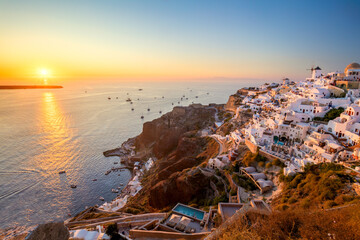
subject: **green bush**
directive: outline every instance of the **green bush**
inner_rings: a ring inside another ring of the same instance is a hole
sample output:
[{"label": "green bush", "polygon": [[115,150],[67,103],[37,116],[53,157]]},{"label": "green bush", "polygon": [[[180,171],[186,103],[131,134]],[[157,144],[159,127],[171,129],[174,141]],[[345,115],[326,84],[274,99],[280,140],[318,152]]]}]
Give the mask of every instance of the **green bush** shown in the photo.
[{"label": "green bush", "polygon": [[339,117],[342,112],[344,112],[344,108],[340,107],[336,109],[332,109],[327,112],[323,118],[319,117],[314,117],[314,119],[312,120],[319,121],[325,121],[327,122],[336,118]]}]

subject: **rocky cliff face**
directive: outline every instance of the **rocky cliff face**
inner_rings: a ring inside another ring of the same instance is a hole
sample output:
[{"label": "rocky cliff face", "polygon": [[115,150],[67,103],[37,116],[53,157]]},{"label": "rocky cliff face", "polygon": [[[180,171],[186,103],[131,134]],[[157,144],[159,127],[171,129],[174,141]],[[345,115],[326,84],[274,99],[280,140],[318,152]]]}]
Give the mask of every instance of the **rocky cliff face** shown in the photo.
[{"label": "rocky cliff face", "polygon": [[154,186],[150,190],[149,203],[152,207],[160,209],[165,207],[169,205],[173,205],[178,202],[187,203],[193,199],[196,198],[200,199],[205,197],[210,189],[210,179],[206,176],[197,168],[196,168],[189,171],[177,172],[173,174],[167,179],[159,182]]},{"label": "rocky cliff face", "polygon": [[199,136],[199,131],[213,124],[216,110],[213,108],[195,105],[187,107],[175,107],[173,111],[164,115],[160,118],[144,124],[142,133],[136,138],[135,143],[136,149],[139,154],[142,152],[150,152],[158,159],[155,163],[155,165],[144,177],[142,182],[143,188],[136,196],[131,199],[125,208],[150,209],[152,210],[165,208],[180,202],[186,203],[195,197],[201,198],[204,194],[208,194],[211,190],[209,178],[202,173],[198,166],[212,157],[216,156],[219,150],[218,144],[211,138]]},{"label": "rocky cliff face", "polygon": [[225,110],[230,111],[231,111],[235,112],[237,108],[238,107],[239,107],[242,100],[242,95],[238,94],[236,94],[229,96],[229,97],[228,101],[225,106]]},{"label": "rocky cliff face", "polygon": [[188,107],[174,107],[173,111],[166,114],[161,117],[150,122],[144,123],[142,133],[135,139],[135,145],[138,151],[140,151],[151,148],[152,151],[157,158],[162,158],[176,148],[180,138],[184,133],[195,130],[201,129],[211,123],[215,113],[214,109],[201,106],[192,105]]},{"label": "rocky cliff face", "polygon": [[28,240],[65,240],[69,239],[70,235],[68,230],[62,222],[58,222],[56,223],[51,223],[41,224],[32,232],[25,238]]}]

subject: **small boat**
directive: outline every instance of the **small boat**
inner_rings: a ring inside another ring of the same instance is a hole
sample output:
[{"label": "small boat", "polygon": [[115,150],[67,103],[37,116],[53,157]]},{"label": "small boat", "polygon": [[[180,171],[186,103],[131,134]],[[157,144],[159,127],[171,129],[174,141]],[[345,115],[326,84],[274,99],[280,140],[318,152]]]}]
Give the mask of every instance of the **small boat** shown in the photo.
[{"label": "small boat", "polygon": [[118,193],[119,191],[116,189],[115,189],[110,190],[114,193]]},{"label": "small boat", "polygon": [[99,197],[99,200],[104,201],[105,199],[103,197]]},{"label": "small boat", "polygon": [[108,97],[108,100],[111,100],[111,97]]},{"label": "small boat", "polygon": [[198,96],[194,97],[197,98],[198,98]]},{"label": "small boat", "polygon": [[123,186],[125,184],[121,183],[120,182],[120,186]]},{"label": "small boat", "polygon": [[141,99],[137,98],[138,101]]},{"label": "small boat", "polygon": [[107,175],[111,173],[111,170],[109,170],[104,174]]},{"label": "small boat", "polygon": [[130,102],[130,104],[133,104],[133,102]]},{"label": "small boat", "polygon": [[142,114],[141,119],[144,119],[144,116]]},{"label": "small boat", "polygon": [[131,102],[132,101],[129,97],[128,99],[127,97],[126,102]]},{"label": "small boat", "polygon": [[59,174],[63,174],[67,172],[65,171],[60,171]]},{"label": "small boat", "polygon": [[185,95],[182,96],[185,97]]},{"label": "small boat", "polygon": [[71,188],[77,188],[77,185],[71,184],[73,185],[70,185]]},{"label": "small boat", "polygon": [[97,181],[97,179],[93,179],[92,181]]},{"label": "small boat", "polygon": [[164,96],[161,97],[164,99]]},{"label": "small boat", "polygon": [[174,105],[174,103],[171,104]]},{"label": "small boat", "polygon": [[131,108],[132,111],[134,111],[134,108]]},{"label": "small boat", "polygon": [[160,110],[159,113],[160,114],[163,112]]},{"label": "small boat", "polygon": [[114,164],[118,164],[118,162],[114,162]]},{"label": "small boat", "polygon": [[180,102],[177,103],[180,104]]},{"label": "small boat", "polygon": [[209,95],[209,92],[207,92],[207,95]]},{"label": "small boat", "polygon": [[150,108],[148,108],[147,111],[150,111]]},{"label": "small boat", "polygon": [[68,213],[68,216],[71,217],[71,215],[72,214]]},{"label": "small boat", "polygon": [[140,88],[141,89],[137,89],[140,91],[144,90]]},{"label": "small boat", "polygon": [[121,189],[121,187],[116,187],[119,189]]},{"label": "small boat", "polygon": [[129,95],[129,93],[126,94]]},{"label": "small boat", "polygon": [[117,175],[120,176],[120,174]]}]

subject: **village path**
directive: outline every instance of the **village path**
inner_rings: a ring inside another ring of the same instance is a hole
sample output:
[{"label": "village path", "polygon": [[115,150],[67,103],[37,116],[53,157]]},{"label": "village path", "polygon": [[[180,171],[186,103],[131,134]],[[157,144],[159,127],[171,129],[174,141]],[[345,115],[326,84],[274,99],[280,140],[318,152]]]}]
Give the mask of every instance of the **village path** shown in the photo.
[{"label": "village path", "polygon": [[222,154],[226,148],[224,143],[218,139],[217,135],[211,135],[210,137],[214,139],[219,145],[219,151],[216,157]]}]

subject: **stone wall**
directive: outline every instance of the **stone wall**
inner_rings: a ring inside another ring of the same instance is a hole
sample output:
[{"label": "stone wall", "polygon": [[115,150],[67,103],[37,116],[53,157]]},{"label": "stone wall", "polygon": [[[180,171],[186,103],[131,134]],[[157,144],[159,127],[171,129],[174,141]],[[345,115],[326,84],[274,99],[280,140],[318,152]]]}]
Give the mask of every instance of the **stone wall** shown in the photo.
[{"label": "stone wall", "polygon": [[247,139],[245,139],[245,143],[246,145],[252,153],[257,153],[258,149],[257,145],[256,145],[249,140]]}]

